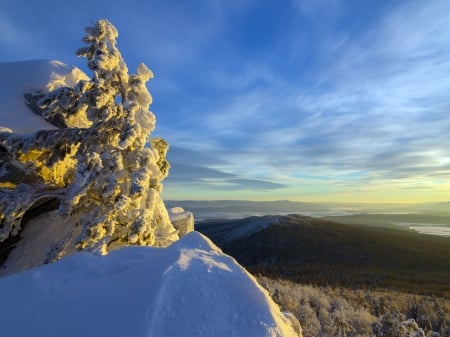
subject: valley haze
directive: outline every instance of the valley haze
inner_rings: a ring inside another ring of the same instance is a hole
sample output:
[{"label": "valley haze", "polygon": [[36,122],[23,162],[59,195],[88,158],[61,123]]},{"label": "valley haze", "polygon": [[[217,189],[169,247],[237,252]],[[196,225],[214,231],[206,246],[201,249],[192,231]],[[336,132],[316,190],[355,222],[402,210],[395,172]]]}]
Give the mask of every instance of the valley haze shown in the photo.
[{"label": "valley haze", "polygon": [[193,212],[196,223],[224,219],[236,219],[254,216],[277,215],[300,214],[317,218],[323,218],[337,222],[358,224],[370,226],[403,228],[426,234],[432,234],[450,237],[450,202],[414,204],[386,204],[358,203],[336,203],[332,202],[326,203],[296,202],[286,200],[270,201],[224,200],[166,200],[165,202],[168,207],[179,205]]}]

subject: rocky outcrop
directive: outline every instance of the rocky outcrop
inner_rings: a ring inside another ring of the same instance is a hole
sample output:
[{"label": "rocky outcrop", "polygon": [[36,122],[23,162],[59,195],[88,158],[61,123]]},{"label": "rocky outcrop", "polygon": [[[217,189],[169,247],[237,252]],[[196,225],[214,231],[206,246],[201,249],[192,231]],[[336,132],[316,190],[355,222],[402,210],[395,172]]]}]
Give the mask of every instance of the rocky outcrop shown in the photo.
[{"label": "rocky outcrop", "polygon": [[179,236],[181,237],[193,231],[194,231],[194,219],[193,215],[190,211],[186,211],[180,207],[173,207],[168,210],[170,219],[173,225],[178,231]]}]

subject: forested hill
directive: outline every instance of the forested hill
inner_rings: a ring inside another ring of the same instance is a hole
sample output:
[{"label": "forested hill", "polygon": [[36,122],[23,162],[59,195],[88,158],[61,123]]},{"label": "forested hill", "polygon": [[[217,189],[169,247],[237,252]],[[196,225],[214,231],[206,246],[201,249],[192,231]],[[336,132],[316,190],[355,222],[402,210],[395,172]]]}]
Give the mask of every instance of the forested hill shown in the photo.
[{"label": "forested hill", "polygon": [[450,238],[424,235],[401,229],[374,228],[355,225],[346,225],[299,215],[287,216],[270,216],[200,223],[196,225],[197,230],[207,235],[228,254],[232,255],[252,272],[274,278],[282,278],[301,283],[364,288],[390,288],[409,292],[426,293],[450,297]]}]

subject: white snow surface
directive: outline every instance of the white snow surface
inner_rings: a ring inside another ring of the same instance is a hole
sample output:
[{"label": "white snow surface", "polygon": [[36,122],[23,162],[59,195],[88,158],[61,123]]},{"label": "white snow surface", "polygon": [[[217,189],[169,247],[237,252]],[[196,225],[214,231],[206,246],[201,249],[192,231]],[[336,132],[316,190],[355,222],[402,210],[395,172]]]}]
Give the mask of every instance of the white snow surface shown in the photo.
[{"label": "white snow surface", "polygon": [[59,61],[43,60],[31,60],[29,61],[5,62],[0,62],[0,126],[20,134],[27,134],[42,130],[56,129],[56,127],[47,122],[41,117],[33,113],[27,106],[25,102],[24,94],[29,93],[34,90],[38,89],[45,93],[63,86],[68,86],[73,87],[80,80],[87,80],[90,78],[77,67],[69,66]]},{"label": "white snow surface", "polygon": [[[57,211],[53,211],[44,213],[30,220],[21,233],[21,240],[16,243],[16,248],[12,250],[3,264],[0,269],[0,277],[10,275],[42,265],[46,262],[49,248],[58,243],[69,238],[75,237],[80,234],[81,228],[76,226],[76,223],[71,223],[77,220],[77,217],[69,221],[61,216]],[[67,256],[78,251],[73,245],[65,248]]]},{"label": "white snow surface", "polygon": [[192,232],[167,248],[143,247],[124,247],[103,257],[80,251],[59,261],[0,279],[0,296],[3,308],[0,317],[1,335],[19,337],[42,336],[51,337],[91,336],[104,337],[133,336],[178,337],[251,336],[260,337],[297,336],[289,322],[263,288],[232,258],[224,254],[207,238],[197,232]]}]

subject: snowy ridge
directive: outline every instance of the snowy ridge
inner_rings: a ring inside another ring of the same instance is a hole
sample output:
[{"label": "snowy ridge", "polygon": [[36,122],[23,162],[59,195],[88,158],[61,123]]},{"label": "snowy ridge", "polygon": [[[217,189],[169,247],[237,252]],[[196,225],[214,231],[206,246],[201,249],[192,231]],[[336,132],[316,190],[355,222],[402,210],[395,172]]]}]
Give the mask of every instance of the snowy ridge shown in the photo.
[{"label": "snowy ridge", "polygon": [[141,247],[126,247],[104,256],[98,256],[84,252],[80,252],[54,263],[0,279],[0,299],[9,306],[0,316],[3,336],[106,336],[110,337],[121,336],[189,337],[256,336],[260,337],[299,336],[299,331],[295,332],[291,321],[282,314],[277,306],[251,276],[230,257],[225,255],[208,239],[194,231],[167,248]]}]

